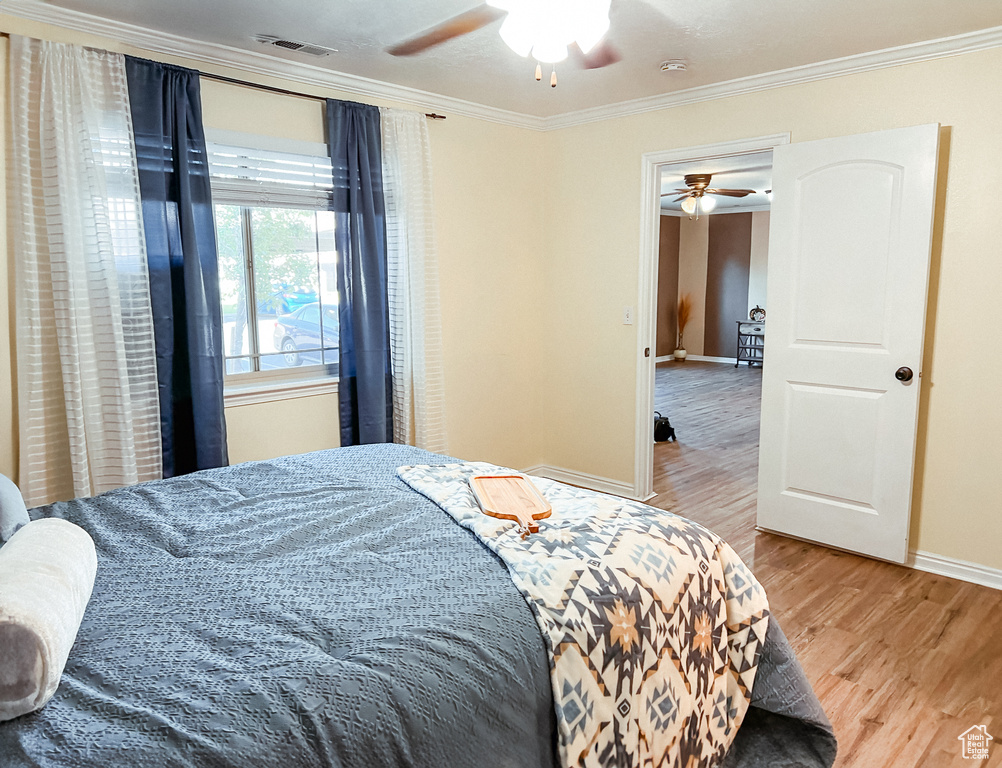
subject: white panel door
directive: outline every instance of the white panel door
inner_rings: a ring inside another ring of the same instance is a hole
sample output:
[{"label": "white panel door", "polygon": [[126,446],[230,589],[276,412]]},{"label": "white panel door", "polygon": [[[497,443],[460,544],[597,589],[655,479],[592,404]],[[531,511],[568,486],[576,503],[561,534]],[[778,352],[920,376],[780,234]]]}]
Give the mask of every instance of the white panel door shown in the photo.
[{"label": "white panel door", "polygon": [[939,125],[924,126],[781,146],[774,150],[773,191],[768,269],[768,311],[763,383],[757,525],[766,529],[901,563],[907,556],[936,175]]}]

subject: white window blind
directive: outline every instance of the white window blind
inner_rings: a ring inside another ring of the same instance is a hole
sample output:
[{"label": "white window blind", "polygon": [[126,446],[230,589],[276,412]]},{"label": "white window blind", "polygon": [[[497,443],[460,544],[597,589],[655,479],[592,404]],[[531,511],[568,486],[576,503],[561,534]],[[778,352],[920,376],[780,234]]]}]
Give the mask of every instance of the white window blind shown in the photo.
[{"label": "white window blind", "polygon": [[214,203],[247,206],[268,206],[319,209],[330,209],[333,189],[332,168],[326,145],[267,137],[228,131],[205,130]]}]

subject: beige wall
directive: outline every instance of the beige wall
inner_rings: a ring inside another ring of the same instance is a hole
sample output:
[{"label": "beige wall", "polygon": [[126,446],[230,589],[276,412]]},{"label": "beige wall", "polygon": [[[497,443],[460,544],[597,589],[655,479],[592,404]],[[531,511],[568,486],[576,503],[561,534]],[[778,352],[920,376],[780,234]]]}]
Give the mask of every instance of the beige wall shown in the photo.
[{"label": "beige wall", "polygon": [[[636,300],[640,226],[640,160],[642,153],[790,132],[793,142],[934,122],[945,125],[935,227],[911,547],[1002,569],[1002,439],[1002,400],[998,396],[1002,357],[983,354],[1002,307],[1002,259],[998,258],[1002,229],[997,190],[1002,183],[1002,154],[997,151],[1002,114],[1002,48],[969,54],[712,101],[565,129],[547,138],[555,151],[550,171],[550,218],[560,223],[549,239],[550,272],[576,274],[572,293],[552,288],[551,321],[555,338],[584,323],[594,352],[555,344],[547,367],[552,424],[565,425],[589,414],[588,434],[575,439],[552,439],[545,448],[549,463],[626,481],[633,478],[637,338],[609,319],[614,308]],[[597,354],[603,374],[594,375]]]},{"label": "beige wall", "polygon": [[680,224],[679,264],[679,283],[678,292],[679,298],[687,294],[691,298],[692,306],[689,320],[683,333],[683,343],[688,355],[702,355],[704,351],[709,230],[709,216],[702,216],[696,219],[682,218]]},{"label": "beige wall", "polygon": [[338,399],[336,393],[276,401],[266,403],[226,407],[226,422],[230,464],[337,447],[338,442]]},{"label": "beige wall", "polygon": [[541,464],[543,435],[551,423],[544,409],[546,389],[540,370],[544,353],[550,355],[554,341],[543,330],[543,318],[548,299],[538,266],[548,256],[541,246],[545,221],[542,142],[540,134],[460,117],[435,122],[432,141],[437,246],[439,254],[445,360],[447,421],[450,454],[463,458],[483,459],[518,468]]},{"label": "beige wall", "polygon": [[757,211],[752,213],[752,227],[749,278],[748,307],[749,311],[756,306],[766,308],[767,270],[769,237],[770,211]]},{"label": "beige wall", "polygon": [[[542,160],[543,142],[540,133],[454,116],[430,124],[445,343],[445,381],[449,451],[455,455],[521,467],[541,463],[542,409],[538,392],[543,292],[536,268],[544,223],[537,176]],[[236,462],[336,446],[339,442],[336,396],[330,394],[262,404],[226,408],[231,462]],[[321,103],[202,79],[203,120],[207,126],[312,141],[325,141]],[[0,472],[16,478],[17,449],[13,361],[15,342],[7,324],[13,321],[13,269],[8,246],[0,248]],[[48,25],[0,15],[0,30],[58,41],[92,45],[142,56],[144,52],[118,43]],[[354,96],[153,54],[156,59],[329,97],[350,99]],[[0,40],[0,83],[7,84],[7,40]],[[6,93],[0,111],[6,126]]]}]

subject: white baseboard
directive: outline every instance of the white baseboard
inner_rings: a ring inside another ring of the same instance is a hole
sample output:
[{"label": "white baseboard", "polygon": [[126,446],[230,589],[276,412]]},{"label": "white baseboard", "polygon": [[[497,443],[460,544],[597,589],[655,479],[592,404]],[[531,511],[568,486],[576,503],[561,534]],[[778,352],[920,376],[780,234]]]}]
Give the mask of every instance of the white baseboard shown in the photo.
[{"label": "white baseboard", "polygon": [[724,363],[734,365],[736,361],[736,358],[719,357],[699,355],[689,355],[687,359],[690,359],[696,361],[709,362]]},{"label": "white baseboard", "polygon": [[[872,559],[976,584],[1002,590],[1002,570],[979,564],[917,550],[910,550],[904,563],[874,557]],[[756,525],[754,530],[785,537],[862,557],[870,557],[848,549],[820,543],[809,539],[773,530]]]},{"label": "white baseboard", "polygon": [[737,358],[716,357],[692,354],[688,354],[686,358],[676,361],[673,355],[668,355],[655,357],[655,363],[670,362],[683,362],[687,360],[706,362],[714,362],[734,364]]},{"label": "white baseboard", "polygon": [[634,500],[646,501],[634,495],[634,489],[631,484],[572,470],[546,465],[538,465],[522,470],[527,474],[546,478],[595,491],[614,495]]},{"label": "white baseboard", "polygon": [[[733,365],[737,362],[736,358],[732,358],[689,354],[685,359],[694,361],[723,363]],[[656,364],[659,363],[674,361],[675,359],[673,355],[657,356],[654,360]]]},{"label": "white baseboard", "polygon": [[906,564],[910,567],[927,572],[993,588],[1002,590],[1002,569],[993,568],[986,566],[922,551],[911,550]]}]

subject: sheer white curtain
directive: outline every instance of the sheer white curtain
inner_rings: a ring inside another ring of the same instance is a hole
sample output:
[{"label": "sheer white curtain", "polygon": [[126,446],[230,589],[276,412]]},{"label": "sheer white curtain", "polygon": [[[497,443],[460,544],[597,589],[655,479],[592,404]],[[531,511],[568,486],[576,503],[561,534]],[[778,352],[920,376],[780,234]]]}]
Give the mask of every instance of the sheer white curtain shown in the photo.
[{"label": "sheer white curtain", "polygon": [[394,415],[394,441],[444,453],[447,446],[445,420],[442,345],[437,263],[434,242],[430,150],[426,120],[424,114],[403,110],[381,109],[382,161],[387,237],[388,287]]},{"label": "sheer white curtain", "polygon": [[161,447],[154,339],[136,162],[123,56],[11,35],[11,131],[9,224],[13,232],[16,293],[16,339],[21,489],[29,505],[94,493],[161,476]]}]

